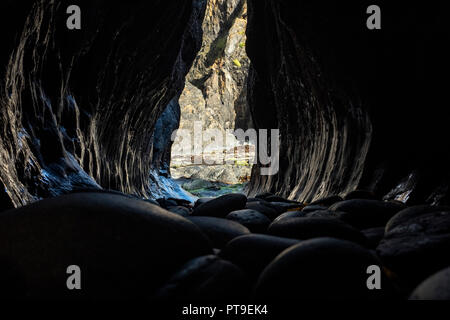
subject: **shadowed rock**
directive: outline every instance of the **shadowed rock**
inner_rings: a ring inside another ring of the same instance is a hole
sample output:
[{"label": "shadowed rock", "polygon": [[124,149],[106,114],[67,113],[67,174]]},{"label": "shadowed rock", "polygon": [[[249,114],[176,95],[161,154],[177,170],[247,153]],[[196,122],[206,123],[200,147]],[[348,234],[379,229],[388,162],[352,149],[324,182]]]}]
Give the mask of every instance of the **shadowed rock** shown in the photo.
[{"label": "shadowed rock", "polygon": [[370,248],[376,248],[382,239],[385,233],[385,231],[384,227],[377,227],[379,228],[374,228],[366,229],[361,231],[367,239],[369,244]]},{"label": "shadowed rock", "polygon": [[385,226],[391,217],[406,207],[402,204],[382,201],[361,199],[355,199],[353,200],[348,200],[336,203],[328,208],[333,211],[341,211],[337,215],[340,219],[359,229],[366,229],[368,228]]},{"label": "shadowed rock", "polygon": [[283,207],[277,206],[263,200],[264,201],[256,201],[247,203],[245,208],[247,209],[251,209],[259,212],[267,216],[267,217],[272,220],[274,219],[279,215],[286,211]]},{"label": "shadowed rock", "polygon": [[298,239],[308,239],[322,237],[331,237],[350,241],[358,243],[362,245],[367,245],[367,240],[363,234],[356,229],[345,223],[336,219],[320,218],[311,218],[308,217],[304,218],[296,218],[286,219],[273,223],[269,226],[268,233],[277,236]]},{"label": "shadowed rock", "polygon": [[245,195],[241,194],[228,194],[203,203],[194,208],[193,215],[196,216],[224,217],[233,211],[244,209],[246,204],[247,199]]},{"label": "shadowed rock", "polygon": [[424,280],[412,293],[409,300],[450,300],[450,267],[445,269],[444,269]]},{"label": "shadowed rock", "polygon": [[317,205],[309,205],[305,207],[301,210],[301,211],[305,213],[309,213],[311,212],[323,210],[327,210],[328,208],[327,206]]},{"label": "shadowed rock", "polygon": [[288,211],[290,212],[286,212],[280,215],[275,219],[274,219],[273,223],[276,223],[282,220],[296,218],[301,218],[306,216],[306,214],[304,212],[300,211]]},{"label": "shadowed rock", "polygon": [[439,211],[450,211],[450,207],[442,206],[417,205],[419,206],[415,206],[409,207],[400,211],[391,218],[386,225],[386,233],[393,229],[411,219],[434,212]]},{"label": "shadowed rock", "polygon": [[249,284],[242,270],[230,262],[213,255],[196,258],[188,262],[179,269],[157,292],[153,299],[165,301],[191,302],[213,302],[217,303],[230,301],[236,299],[244,299],[248,297],[249,289]]},{"label": "shadowed rock", "polygon": [[380,265],[380,261],[369,251],[358,245],[348,241],[329,238],[318,238],[304,241],[284,251],[266,267],[259,279],[255,289],[255,297],[257,301],[296,301],[316,299],[324,300],[365,299],[381,299],[391,296],[391,286],[382,273],[382,290],[368,290],[366,283],[368,276],[366,272],[368,267],[372,265]]},{"label": "shadowed rock", "polygon": [[[123,298],[133,298],[146,296],[158,287],[181,265],[194,257],[211,253],[212,249],[208,240],[192,222],[144,201],[106,193],[78,193],[45,200],[17,209],[0,213],[0,253],[1,269],[15,269],[18,283],[10,283],[10,287],[1,286],[2,295],[8,295],[15,289],[20,298],[94,299]],[[81,268],[82,290],[67,290],[66,283],[67,277],[66,268],[71,265],[76,265]]]},{"label": "shadowed rock", "polygon": [[344,200],[362,199],[373,200],[377,200],[378,198],[375,193],[371,191],[361,190],[355,190],[353,191],[348,193],[344,198]]},{"label": "shadowed rock", "polygon": [[328,207],[338,202],[344,201],[343,200],[343,198],[339,196],[330,196],[312,202],[310,205],[319,205]]},{"label": "shadowed rock", "polygon": [[289,247],[299,243],[299,240],[258,234],[251,234],[238,237],[229,242],[223,249],[220,254],[220,256],[234,263],[243,269],[246,273],[248,277],[254,281],[258,278],[261,272],[276,256]]},{"label": "shadowed rock", "polygon": [[[450,265],[450,255],[448,254],[450,247],[450,211],[434,211],[424,210],[420,215],[417,209],[405,212],[400,217],[394,218],[396,223],[391,223],[377,249],[377,253],[389,269],[398,274],[401,284],[408,289],[412,289],[421,281],[435,272]],[[408,220],[406,217],[408,212],[411,213]]]},{"label": "shadowed rock", "polygon": [[228,242],[237,237],[250,233],[249,229],[239,223],[225,219],[221,218],[209,217],[189,217],[188,219],[198,226],[211,240],[215,248],[221,248],[225,246]]},{"label": "shadowed rock", "polygon": [[260,233],[266,233],[267,229],[271,222],[271,220],[261,213],[257,211],[248,209],[234,211],[227,215],[227,219],[237,222],[243,225],[248,228],[251,232]]}]

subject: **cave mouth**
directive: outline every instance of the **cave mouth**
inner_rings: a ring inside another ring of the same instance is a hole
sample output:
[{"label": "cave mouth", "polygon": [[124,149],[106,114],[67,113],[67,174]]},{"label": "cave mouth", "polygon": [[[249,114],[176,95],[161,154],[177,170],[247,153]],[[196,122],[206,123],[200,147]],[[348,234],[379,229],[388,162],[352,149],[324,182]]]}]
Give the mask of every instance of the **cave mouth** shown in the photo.
[{"label": "cave mouth", "polygon": [[247,6],[246,0],[234,1],[208,2],[205,17],[202,24],[203,35],[201,48],[185,80],[185,87],[179,98],[180,112],[180,122],[171,151],[170,171],[173,178],[186,190],[198,197],[210,197],[232,192],[242,192],[250,178],[255,156],[255,145],[248,135],[235,135],[235,132],[245,132],[253,127],[247,101],[247,80],[250,63],[246,50]]}]

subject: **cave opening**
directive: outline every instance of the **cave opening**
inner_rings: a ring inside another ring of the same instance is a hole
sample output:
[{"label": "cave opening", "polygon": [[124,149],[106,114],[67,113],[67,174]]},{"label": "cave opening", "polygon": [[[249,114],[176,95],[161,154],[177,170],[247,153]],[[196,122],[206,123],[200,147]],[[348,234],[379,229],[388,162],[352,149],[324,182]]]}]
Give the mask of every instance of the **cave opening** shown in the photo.
[{"label": "cave opening", "polygon": [[[170,169],[171,176],[182,188],[199,197],[210,197],[232,192],[241,193],[250,179],[255,152],[255,144],[249,135],[245,135],[253,126],[247,101],[247,79],[250,65],[250,61],[246,53],[247,0],[208,0],[202,26],[203,37],[201,47],[185,80],[185,86],[178,100],[180,111],[179,129],[172,136],[173,145],[171,150]],[[235,132],[245,132],[240,137]]]}]

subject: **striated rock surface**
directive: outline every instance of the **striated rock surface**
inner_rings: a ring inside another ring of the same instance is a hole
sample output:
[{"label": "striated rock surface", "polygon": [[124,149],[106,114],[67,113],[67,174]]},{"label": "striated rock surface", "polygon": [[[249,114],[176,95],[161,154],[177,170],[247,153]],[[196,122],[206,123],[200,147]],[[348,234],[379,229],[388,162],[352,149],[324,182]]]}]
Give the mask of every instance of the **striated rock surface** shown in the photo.
[{"label": "striated rock surface", "polygon": [[[63,0],[57,1],[42,0],[38,1],[3,1],[0,5],[0,34],[3,42],[0,58],[0,128],[0,174],[2,207],[19,206],[35,200],[68,192],[75,189],[94,188],[113,189],[140,196],[152,196],[152,186],[165,183],[160,181],[159,170],[167,170],[161,163],[168,157],[164,147],[168,133],[159,131],[153,136],[157,120],[171,100],[177,99],[184,86],[184,79],[201,45],[201,25],[206,2],[201,0],[164,1],[160,2],[136,1],[130,4],[100,0],[90,1],[76,1],[82,11],[82,29],[69,31],[66,27],[66,8],[73,2]],[[176,119],[169,119],[169,123],[176,125]]]},{"label": "striated rock surface", "polygon": [[449,161],[450,149],[445,140],[448,117],[441,103],[448,100],[443,82],[439,80],[446,77],[450,69],[448,57],[449,49],[444,44],[449,37],[445,14],[449,6],[442,1],[430,6],[407,5],[384,1],[379,3],[382,9],[382,29],[373,31],[366,28],[366,11],[371,1],[361,1],[357,4],[351,2],[299,0],[248,0],[247,52],[252,62],[248,85],[249,105],[256,128],[280,128],[280,170],[276,176],[260,176],[258,167],[254,166],[252,180],[249,187],[250,195],[267,191],[303,201],[311,201],[330,195],[342,195],[359,188],[374,192],[378,196],[414,203],[427,200],[431,203],[448,202]]}]

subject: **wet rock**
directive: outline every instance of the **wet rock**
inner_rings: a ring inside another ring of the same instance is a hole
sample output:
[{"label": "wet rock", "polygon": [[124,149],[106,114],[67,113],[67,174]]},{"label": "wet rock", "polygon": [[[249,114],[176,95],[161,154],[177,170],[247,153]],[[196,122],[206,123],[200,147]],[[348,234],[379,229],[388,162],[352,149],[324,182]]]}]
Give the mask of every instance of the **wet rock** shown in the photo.
[{"label": "wet rock", "polygon": [[275,219],[274,219],[273,223],[276,223],[282,220],[294,218],[298,218],[305,217],[306,215],[304,212],[300,211],[288,211],[290,212],[286,212],[280,215]]},{"label": "wet rock", "polygon": [[217,303],[221,302],[225,302],[236,299],[244,299],[248,296],[249,290],[248,282],[242,270],[231,262],[221,259],[214,255],[210,255],[193,259],[180,268],[165,285],[162,286],[154,297],[154,299],[164,301],[203,302],[213,302]]},{"label": "wet rock", "polygon": [[[212,253],[212,249],[206,236],[190,221],[144,201],[107,193],[77,193],[37,202],[27,206],[0,213],[0,261],[5,262],[0,268],[8,268],[16,270],[17,283],[9,283],[10,287],[1,286],[2,295],[18,292],[18,298],[59,299],[84,299],[143,298],[155,290],[183,264],[194,257]],[[77,265],[81,268],[83,290],[66,290],[67,266]]]},{"label": "wet rock", "polygon": [[391,296],[391,285],[382,273],[381,290],[368,290],[366,284],[368,276],[366,271],[369,265],[382,265],[373,253],[354,243],[347,241],[329,238],[318,238],[304,241],[284,251],[264,269],[258,281],[255,291],[255,296],[258,301],[290,301],[313,300],[380,299]]},{"label": "wet rock", "polygon": [[178,206],[191,207],[192,205],[192,203],[188,200],[184,199],[168,198],[169,201],[174,201],[176,202]]},{"label": "wet rock", "polygon": [[361,231],[367,239],[369,244],[370,248],[376,248],[379,244],[383,237],[385,233],[385,228],[383,227],[377,227],[379,228],[374,228],[366,229]]},{"label": "wet rock", "polygon": [[221,257],[230,261],[243,269],[251,280],[254,281],[258,278],[263,269],[279,254],[284,250],[300,242],[299,240],[258,234],[251,234],[238,237],[229,242],[223,249],[220,254]]},{"label": "wet rock", "polygon": [[188,219],[198,226],[209,238],[212,242],[214,247],[219,249],[224,247],[228,242],[237,237],[248,234],[250,233],[249,229],[239,223],[229,220],[221,218],[209,217],[203,217],[189,217]]},{"label": "wet rock", "polygon": [[193,215],[198,216],[224,217],[231,212],[245,208],[247,199],[245,195],[241,194],[228,194],[206,202],[201,204],[194,208]]},{"label": "wet rock", "polygon": [[441,211],[450,211],[450,207],[442,206],[417,205],[415,206],[409,207],[400,211],[391,218],[386,225],[386,232],[387,232],[406,222],[411,219],[434,212]]},{"label": "wet rock", "polygon": [[308,213],[316,211],[327,210],[328,208],[327,206],[315,205],[309,205],[305,207],[301,210],[301,211],[305,213]]},{"label": "wet rock", "polygon": [[166,209],[170,207],[173,207],[178,206],[178,205],[176,201],[162,198],[156,200],[159,204],[162,207]]},{"label": "wet rock", "polygon": [[328,207],[338,202],[344,201],[343,200],[343,198],[339,196],[328,196],[330,197],[323,198],[312,202],[310,205],[319,205]]},{"label": "wet rock", "polygon": [[339,212],[338,212],[327,210],[318,210],[320,211],[316,211],[310,212],[305,214],[305,218],[306,217],[316,218],[339,219],[339,215],[343,213]]},{"label": "wet rock", "polygon": [[431,276],[422,282],[413,292],[410,297],[410,300],[450,300],[450,267],[442,270]]},{"label": "wet rock", "polygon": [[344,198],[344,200],[363,199],[371,200],[375,200],[379,199],[374,192],[365,190],[355,190],[353,191],[348,193]]},{"label": "wet rock", "polygon": [[168,210],[169,211],[173,213],[177,214],[181,216],[186,217],[190,216],[191,211],[187,208],[183,206],[178,206],[174,207],[169,207]]},{"label": "wet rock", "polygon": [[244,209],[242,210],[234,211],[227,215],[227,219],[237,222],[243,225],[248,228],[251,232],[260,233],[266,233],[267,229],[271,222],[271,220],[261,213],[257,211],[249,209]]},{"label": "wet rock", "polygon": [[203,198],[199,198],[196,202],[195,201],[194,208],[196,208],[202,204],[207,202],[211,200],[212,200],[216,199],[212,197],[207,197]]},{"label": "wet rock", "polygon": [[302,204],[294,202],[268,202],[269,205],[273,207],[279,208],[279,210],[283,210],[283,212],[289,211],[291,210],[295,210],[299,211],[303,209],[304,206]]},{"label": "wet rock", "polygon": [[154,205],[160,206],[160,205],[156,200],[148,199],[143,199],[143,201],[147,202]]},{"label": "wet rock", "polygon": [[279,215],[284,212],[284,209],[276,206],[271,205],[269,202],[261,201],[257,201],[253,202],[250,202],[246,204],[245,208],[257,211],[265,215],[270,219],[272,220],[276,218]]},{"label": "wet rock", "polygon": [[[404,213],[395,219],[396,223],[392,223],[386,230],[384,237],[377,248],[377,252],[387,267],[397,274],[403,286],[407,288],[412,289],[421,281],[435,272],[450,265],[450,256],[448,253],[450,246],[450,211],[434,211],[424,210],[420,215],[417,208]],[[408,212],[410,213],[409,219],[405,219]]]},{"label": "wet rock", "polygon": [[337,216],[343,221],[348,223],[353,226],[360,229],[366,229],[368,228],[385,226],[391,217],[406,207],[402,204],[382,201],[361,199],[356,199],[352,200],[348,200],[336,203],[328,209],[341,212]]},{"label": "wet rock", "polygon": [[269,227],[268,232],[269,234],[277,236],[304,240],[313,238],[326,237],[331,237],[350,241],[358,243],[362,245],[367,245],[367,240],[361,232],[347,224],[337,219],[306,217],[308,218],[296,218],[286,219],[272,223]]}]

